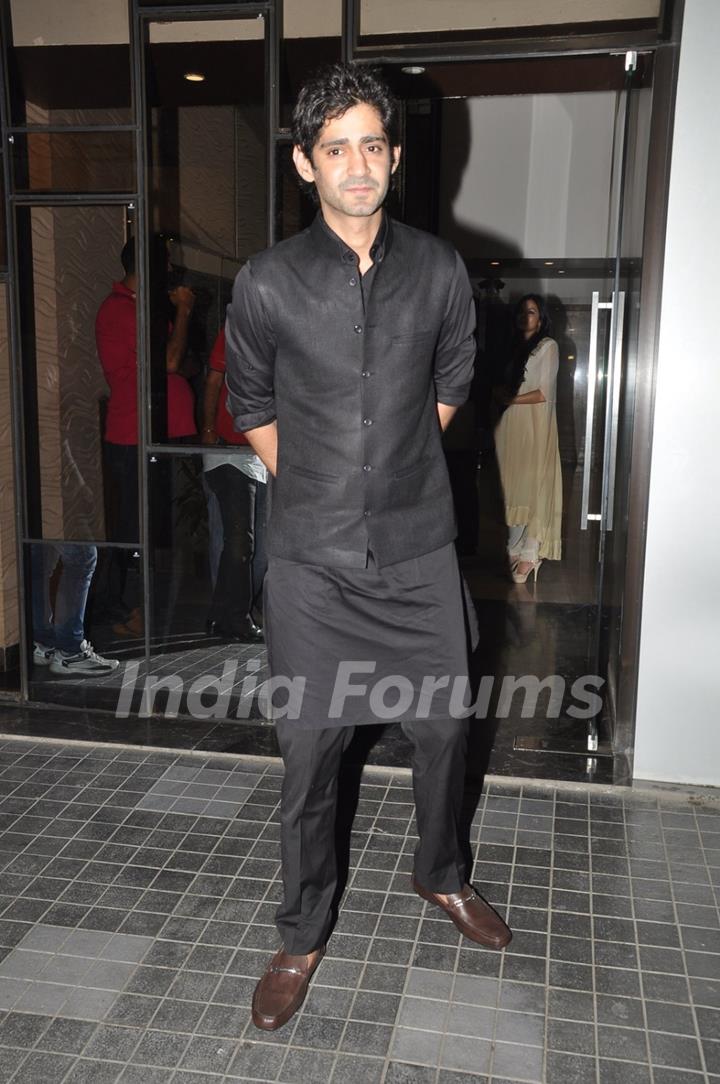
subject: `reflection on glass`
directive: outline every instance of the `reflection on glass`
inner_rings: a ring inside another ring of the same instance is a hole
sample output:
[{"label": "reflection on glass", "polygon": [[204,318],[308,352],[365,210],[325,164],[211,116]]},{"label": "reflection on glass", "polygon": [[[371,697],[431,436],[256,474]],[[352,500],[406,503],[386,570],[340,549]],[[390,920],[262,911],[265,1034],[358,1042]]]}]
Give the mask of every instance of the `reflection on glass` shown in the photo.
[{"label": "reflection on glass", "polygon": [[35,133],[27,135],[18,134],[14,135],[13,160],[15,183],[18,191],[41,192],[132,192],[135,188],[134,157],[134,140],[132,132],[104,132]]},{"label": "reflection on glass", "polygon": [[[264,643],[255,626],[262,622],[262,583],[266,564],[264,543],[266,485],[253,476],[258,466],[246,445],[209,445],[207,455],[154,456],[148,464],[152,594],[150,639],[154,658],[153,672],[180,675],[184,697],[195,682],[220,682],[227,695],[217,717],[236,717],[244,680],[266,673]],[[200,717],[203,705],[191,699],[181,710]],[[251,695],[244,716],[258,713]]]},{"label": "reflection on glass", "polygon": [[93,0],[92,4],[27,3],[22,0],[14,0],[11,4],[13,85],[12,122],[17,125],[40,123],[105,123],[104,119],[80,119],[82,112],[117,111],[120,120],[130,122],[130,64],[128,8],[114,0]]},{"label": "reflection on glass", "polygon": [[0,690],[16,690],[19,686],[19,623],[17,586],[18,578],[15,535],[15,501],[13,463],[13,449],[11,419],[10,360],[8,339],[7,286],[1,283],[0,288],[0,645]]},{"label": "reflection on glass", "polygon": [[[144,642],[141,561],[139,552],[81,543],[36,543],[26,545],[26,589],[29,637],[28,652],[29,675],[32,699],[116,710],[129,663],[134,663],[133,674],[144,654]],[[124,595],[132,610],[126,623],[118,618],[108,606],[108,586],[115,573],[117,557],[125,557]]]},{"label": "reflection on glass", "polygon": [[[362,36],[459,32],[459,36],[472,31],[488,31],[528,29],[534,27],[558,25],[568,22],[568,8],[554,0],[539,0],[525,7],[520,25],[516,6],[508,4],[506,0],[445,0],[443,4],[431,3],[418,4],[412,0],[398,0],[391,4],[384,0],[359,0],[361,31]],[[572,24],[593,23],[605,20],[640,20],[652,26],[660,14],[662,0],[624,0],[621,12],[612,5],[606,15],[594,0],[574,0],[572,7]]]},{"label": "reflection on glass", "polygon": [[[23,208],[18,214],[19,241],[33,254],[21,267],[20,293],[23,329],[23,364],[25,372],[25,425],[31,535],[38,537],[72,540],[93,540],[117,537],[111,522],[122,520],[128,541],[138,543],[136,495],[132,511],[127,500],[118,507],[119,496],[112,484],[112,466],[103,454],[108,386],[97,352],[95,330],[97,312],[112,283],[122,272],[118,258],[124,235],[124,208],[118,207]],[[134,400],[136,393],[134,379],[127,395]]]},{"label": "reflection on glass", "polygon": [[4,175],[2,168],[2,159],[0,156],[0,269],[5,269],[7,265],[6,230],[5,207],[5,198]]},{"label": "reflection on glass", "polygon": [[316,208],[310,199],[301,191],[296,170],[292,158],[292,148],[289,144],[278,146],[278,173],[276,220],[276,240],[280,241],[296,234],[310,224],[316,213]]},{"label": "reflection on glass", "polygon": [[[222,325],[234,275],[246,258],[266,246],[266,128],[264,93],[264,20],[240,19],[149,24],[147,48],[148,92],[152,131],[150,143],[150,347],[152,438],[155,443],[187,443],[197,433],[178,412],[180,398],[187,409],[187,393],[191,393],[197,426],[203,390],[204,368],[218,330]],[[169,254],[162,248],[162,238],[171,239]]]}]

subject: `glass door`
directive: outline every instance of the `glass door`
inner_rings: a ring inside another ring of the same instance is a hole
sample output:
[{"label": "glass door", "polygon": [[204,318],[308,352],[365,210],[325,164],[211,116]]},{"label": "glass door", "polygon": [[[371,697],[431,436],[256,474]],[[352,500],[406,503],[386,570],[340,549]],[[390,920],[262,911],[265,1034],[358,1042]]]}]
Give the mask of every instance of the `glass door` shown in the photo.
[{"label": "glass door", "polygon": [[[476,715],[495,722],[493,762],[517,774],[531,774],[539,753],[560,753],[570,778],[597,770],[599,760],[623,749],[613,723],[623,611],[625,537],[632,428],[652,73],[651,56],[622,55],[495,61],[386,65],[385,71],[405,105],[405,168],[398,213],[412,225],[432,230],[453,243],[464,257],[475,292],[478,315],[478,371],[473,397],[447,434],[446,453],[456,499],[461,561],[477,610],[481,633],[477,678],[482,679]],[[527,294],[538,294],[546,303],[559,356],[555,400],[563,501],[561,552],[543,562],[536,582],[512,583],[508,561],[504,498],[494,446],[497,419],[492,390],[505,381],[517,303]]]}]

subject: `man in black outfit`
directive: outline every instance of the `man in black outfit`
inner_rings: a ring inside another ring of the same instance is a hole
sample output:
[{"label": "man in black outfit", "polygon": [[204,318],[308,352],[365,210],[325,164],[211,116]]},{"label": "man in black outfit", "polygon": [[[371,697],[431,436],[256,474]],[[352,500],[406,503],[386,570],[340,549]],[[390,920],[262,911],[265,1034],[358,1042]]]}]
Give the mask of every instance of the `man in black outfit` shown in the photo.
[{"label": "man in black outfit", "polygon": [[294,161],[302,181],[313,190],[321,208],[311,228],[250,260],[237,275],[225,329],[229,411],[273,476],[265,592],[265,628],[271,675],[299,682],[300,693],[275,725],[286,770],[280,807],[284,897],[276,919],[284,947],[272,959],[253,997],[253,1022],[267,1031],[282,1026],[302,1004],[311,976],[323,956],[337,880],[334,843],[338,766],[356,725],[397,719],[413,744],[413,781],[419,837],[411,885],[419,895],[445,910],[464,935],[491,948],[504,948],[512,935],[503,921],[466,882],[458,835],[468,731],[451,691],[467,676],[467,612],[453,544],[456,529],[440,434],[469,393],[474,357],[474,307],[466,271],[457,253],[445,242],[391,220],[381,208],[400,158],[398,106],[377,74],[359,65],[334,65],[304,85],[293,115]]}]

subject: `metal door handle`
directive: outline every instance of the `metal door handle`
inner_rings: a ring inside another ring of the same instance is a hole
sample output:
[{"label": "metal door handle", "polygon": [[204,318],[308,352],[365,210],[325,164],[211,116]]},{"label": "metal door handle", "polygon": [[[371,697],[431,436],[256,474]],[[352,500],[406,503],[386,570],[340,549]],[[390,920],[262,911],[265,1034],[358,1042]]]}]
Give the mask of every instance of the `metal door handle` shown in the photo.
[{"label": "metal door handle", "polygon": [[611,325],[611,345],[608,369],[606,413],[605,464],[601,505],[605,531],[613,530],[614,497],[616,472],[618,428],[621,382],[623,338],[624,326],[625,291],[613,293],[613,309]]},{"label": "metal door handle", "polygon": [[589,508],[592,455],[593,432],[597,378],[598,325],[600,309],[612,309],[613,302],[600,302],[598,291],[592,293],[591,322],[588,361],[586,418],[584,448],[580,529],[587,531],[589,520],[600,520],[602,513],[590,513]]}]

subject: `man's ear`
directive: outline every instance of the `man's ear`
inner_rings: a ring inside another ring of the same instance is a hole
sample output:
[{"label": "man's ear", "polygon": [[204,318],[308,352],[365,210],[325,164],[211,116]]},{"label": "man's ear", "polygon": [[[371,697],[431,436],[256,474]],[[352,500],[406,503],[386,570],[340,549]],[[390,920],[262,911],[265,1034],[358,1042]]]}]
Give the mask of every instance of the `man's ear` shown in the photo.
[{"label": "man's ear", "polygon": [[297,172],[303,180],[309,183],[314,183],[314,170],[311,162],[307,157],[302,149],[298,144],[293,147],[293,159]]},{"label": "man's ear", "polygon": [[401,148],[402,147],[398,146],[393,147],[391,152],[392,158],[391,173],[395,173],[399,165],[401,156]]}]

